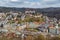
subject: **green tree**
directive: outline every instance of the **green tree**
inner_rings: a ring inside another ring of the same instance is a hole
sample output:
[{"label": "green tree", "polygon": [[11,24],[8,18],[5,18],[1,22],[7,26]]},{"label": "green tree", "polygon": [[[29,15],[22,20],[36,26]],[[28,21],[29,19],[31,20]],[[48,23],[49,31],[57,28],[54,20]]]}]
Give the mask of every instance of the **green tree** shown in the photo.
[{"label": "green tree", "polygon": [[45,35],[40,34],[35,40],[45,40],[47,39],[43,36]]},{"label": "green tree", "polygon": [[52,37],[51,40],[60,40],[60,38],[58,37]]}]

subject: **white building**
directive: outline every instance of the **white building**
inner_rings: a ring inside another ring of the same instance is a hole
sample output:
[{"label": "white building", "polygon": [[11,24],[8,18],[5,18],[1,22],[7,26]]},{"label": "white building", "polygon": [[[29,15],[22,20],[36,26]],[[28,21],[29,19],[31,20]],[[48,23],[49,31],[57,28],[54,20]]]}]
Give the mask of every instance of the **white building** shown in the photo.
[{"label": "white building", "polygon": [[34,9],[33,11],[29,10],[31,11],[25,11],[25,13],[35,13]]}]

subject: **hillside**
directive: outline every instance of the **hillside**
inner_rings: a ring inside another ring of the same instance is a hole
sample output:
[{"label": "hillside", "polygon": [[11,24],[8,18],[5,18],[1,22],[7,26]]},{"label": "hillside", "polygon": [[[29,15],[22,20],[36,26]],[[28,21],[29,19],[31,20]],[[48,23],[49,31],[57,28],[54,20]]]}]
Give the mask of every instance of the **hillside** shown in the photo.
[{"label": "hillside", "polygon": [[44,8],[20,8],[8,7],[0,7],[0,12],[8,12],[11,11],[18,12],[22,11],[20,12],[25,12],[27,10],[35,10],[37,12],[41,13],[50,17],[57,17],[55,18],[60,19],[59,15],[60,17],[60,7],[56,7]]}]

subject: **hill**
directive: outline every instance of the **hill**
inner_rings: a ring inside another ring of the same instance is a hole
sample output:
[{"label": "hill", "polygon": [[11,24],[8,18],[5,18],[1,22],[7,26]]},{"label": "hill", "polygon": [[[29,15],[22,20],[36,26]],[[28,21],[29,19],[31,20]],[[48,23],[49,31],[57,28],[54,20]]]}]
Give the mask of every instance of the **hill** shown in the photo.
[{"label": "hill", "polygon": [[56,7],[44,8],[21,8],[9,7],[0,7],[0,12],[10,12],[8,11],[20,12],[20,11],[24,13],[26,10],[35,10],[37,12],[41,13],[50,17],[57,17],[55,18],[60,19],[60,7]]}]

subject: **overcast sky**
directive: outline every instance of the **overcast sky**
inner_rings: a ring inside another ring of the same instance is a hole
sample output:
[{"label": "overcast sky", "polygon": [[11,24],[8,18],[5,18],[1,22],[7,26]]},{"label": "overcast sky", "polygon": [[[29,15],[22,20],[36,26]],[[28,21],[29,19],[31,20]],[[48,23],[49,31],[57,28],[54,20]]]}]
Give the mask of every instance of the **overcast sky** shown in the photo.
[{"label": "overcast sky", "polygon": [[40,8],[53,7],[60,7],[60,0],[0,0],[0,6],[11,7],[19,7],[22,8],[20,7],[32,8]]}]

